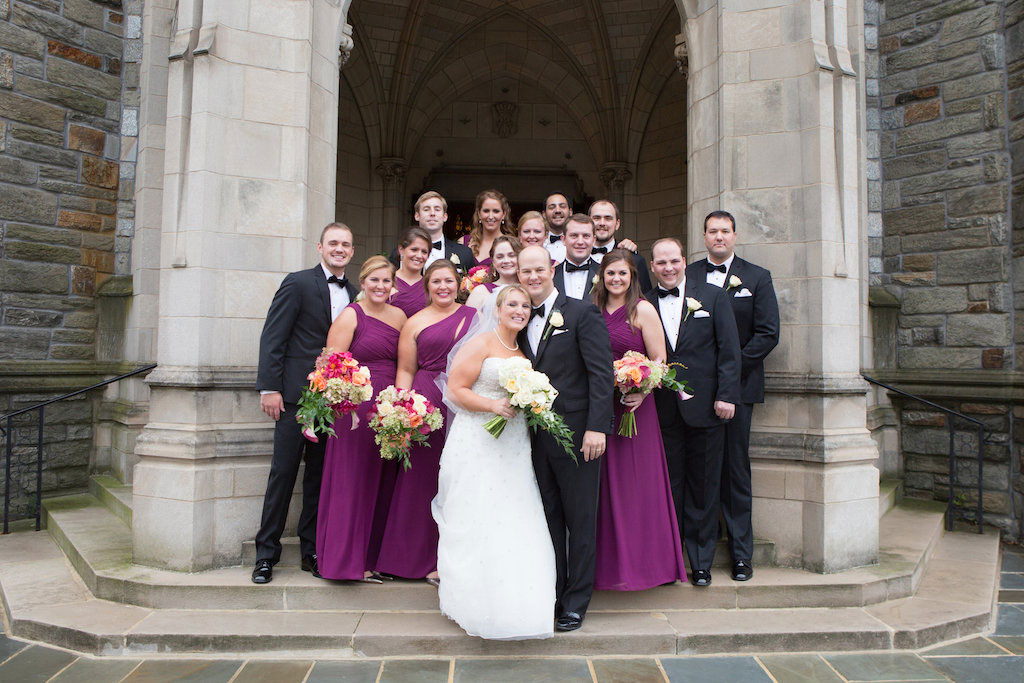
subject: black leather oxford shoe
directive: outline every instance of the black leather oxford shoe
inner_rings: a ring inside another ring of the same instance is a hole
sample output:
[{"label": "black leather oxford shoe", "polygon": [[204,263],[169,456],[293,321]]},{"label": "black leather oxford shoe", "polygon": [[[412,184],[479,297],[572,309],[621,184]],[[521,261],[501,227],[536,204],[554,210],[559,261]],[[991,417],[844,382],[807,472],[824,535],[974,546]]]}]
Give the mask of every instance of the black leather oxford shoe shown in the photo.
[{"label": "black leather oxford shoe", "polygon": [[749,562],[741,560],[738,560],[732,564],[732,579],[735,581],[746,581],[753,577],[753,569]]},{"label": "black leather oxford shoe", "polygon": [[556,630],[564,632],[576,630],[581,627],[583,619],[580,615],[574,612],[567,612],[558,618],[555,625]]},{"label": "black leather oxford shoe", "polygon": [[273,569],[271,562],[268,560],[258,560],[252,574],[252,582],[258,584],[265,584],[272,581]]},{"label": "black leather oxford shoe", "polygon": [[694,586],[701,587],[706,587],[711,585],[712,581],[711,572],[708,570],[696,570],[692,572],[691,580]]},{"label": "black leather oxford shoe", "polygon": [[317,556],[314,554],[304,556],[301,561],[301,570],[309,572],[316,578],[322,578],[318,570]]}]

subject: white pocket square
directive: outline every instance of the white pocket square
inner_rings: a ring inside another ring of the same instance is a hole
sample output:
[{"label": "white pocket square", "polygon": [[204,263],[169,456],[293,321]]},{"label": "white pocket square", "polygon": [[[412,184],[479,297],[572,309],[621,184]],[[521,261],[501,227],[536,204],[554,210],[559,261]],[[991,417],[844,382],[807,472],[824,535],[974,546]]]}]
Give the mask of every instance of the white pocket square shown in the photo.
[{"label": "white pocket square", "polygon": [[751,297],[752,295],[749,289],[743,287],[740,291],[735,294],[735,298],[744,297]]},{"label": "white pocket square", "polygon": [[696,318],[703,318],[710,317],[710,313],[706,311],[700,310],[694,312],[693,317]]},{"label": "white pocket square", "polygon": [[561,330],[557,330],[552,332],[552,336],[557,336],[563,334],[567,332],[567,330],[563,329]]}]

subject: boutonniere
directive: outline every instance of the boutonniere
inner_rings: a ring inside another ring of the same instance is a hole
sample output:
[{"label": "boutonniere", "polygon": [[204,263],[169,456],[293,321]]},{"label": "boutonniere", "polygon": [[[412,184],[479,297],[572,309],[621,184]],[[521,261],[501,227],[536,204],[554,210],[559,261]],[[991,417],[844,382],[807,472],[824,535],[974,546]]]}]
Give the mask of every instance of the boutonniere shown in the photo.
[{"label": "boutonniere", "polygon": [[457,254],[453,253],[449,258],[450,261],[457,266],[461,265],[460,260]]},{"label": "boutonniere", "polygon": [[564,320],[562,314],[558,309],[554,309],[549,318],[546,330],[542,338],[542,341],[549,337],[553,329],[562,328],[564,324]]},{"label": "boutonniere", "polygon": [[743,284],[740,278],[734,275],[730,275],[728,282],[728,286],[726,288],[726,292],[734,288],[738,288]]},{"label": "boutonniere", "polygon": [[694,298],[690,297],[685,297],[685,303],[687,308],[687,312],[683,320],[685,322],[691,313],[702,309],[702,303],[698,300]]},{"label": "boutonniere", "polygon": [[598,275],[594,275],[591,281],[591,285],[595,286],[597,285],[599,280],[599,276]]}]

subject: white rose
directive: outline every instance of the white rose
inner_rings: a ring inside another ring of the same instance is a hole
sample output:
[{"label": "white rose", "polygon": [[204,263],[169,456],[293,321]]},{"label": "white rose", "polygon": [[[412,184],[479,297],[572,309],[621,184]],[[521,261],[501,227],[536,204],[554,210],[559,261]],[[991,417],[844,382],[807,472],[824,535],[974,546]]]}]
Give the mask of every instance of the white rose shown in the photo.
[{"label": "white rose", "polygon": [[561,328],[564,324],[564,320],[561,312],[556,310],[552,313],[549,321],[551,326],[557,328]]}]

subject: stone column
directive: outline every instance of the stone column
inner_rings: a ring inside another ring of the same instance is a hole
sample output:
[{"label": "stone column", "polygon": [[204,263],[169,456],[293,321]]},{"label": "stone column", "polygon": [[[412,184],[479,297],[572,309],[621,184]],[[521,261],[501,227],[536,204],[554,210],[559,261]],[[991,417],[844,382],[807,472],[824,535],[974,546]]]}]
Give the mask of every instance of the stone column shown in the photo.
[{"label": "stone column", "polygon": [[626,162],[608,162],[603,165],[600,172],[600,179],[607,192],[606,196],[619,206],[621,211],[624,204],[624,192],[625,184],[634,176]]},{"label": "stone column", "polygon": [[159,267],[159,309],[156,356],[159,366],[148,378],[151,394],[149,421],[137,441],[133,520],[134,556],[137,563],[190,571],[238,562],[243,540],[253,537],[259,519],[270,454],[272,423],[260,414],[254,383],[259,338],[267,307],[284,274],[314,264],[313,245],[323,225],[333,219],[337,123],[338,52],[342,9],[317,0],[222,0],[217,3],[183,0],[177,4],[176,32],[170,39]]},{"label": "stone column", "polygon": [[752,442],[755,535],[776,541],[780,562],[827,573],[877,561],[878,507],[877,451],[866,425],[866,384],[860,377],[862,354],[860,334],[866,315],[866,255],[861,241],[864,202],[860,184],[862,161],[857,132],[864,116],[847,35],[864,36],[861,17],[847,18],[845,6],[839,2],[807,3],[754,0],[737,12],[730,6],[712,6],[688,20],[686,57],[689,61],[690,257],[703,258],[702,219],[710,209],[731,210],[738,222],[738,254],[772,270],[782,315],[781,342],[768,361],[769,402],[755,409]]},{"label": "stone column", "polygon": [[380,243],[379,252],[389,252],[397,243],[399,235],[405,226],[401,223],[405,208],[403,203],[406,173],[408,169],[408,163],[401,157],[382,157],[375,168],[382,181],[382,201]]}]

